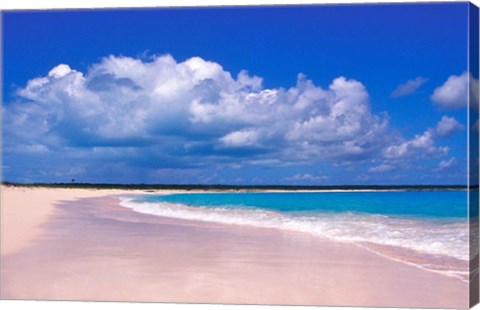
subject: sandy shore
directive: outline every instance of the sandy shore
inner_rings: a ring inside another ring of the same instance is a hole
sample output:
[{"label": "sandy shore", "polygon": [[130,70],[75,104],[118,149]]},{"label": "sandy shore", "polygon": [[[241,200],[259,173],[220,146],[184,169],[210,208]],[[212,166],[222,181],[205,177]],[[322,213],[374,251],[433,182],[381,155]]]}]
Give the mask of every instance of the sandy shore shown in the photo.
[{"label": "sandy shore", "polygon": [[429,272],[381,257],[366,250],[350,244],[334,242],[303,234],[270,229],[236,226],[163,218],[137,213],[119,206],[117,199],[101,196],[124,193],[119,191],[2,188],[2,254],[0,295],[2,299],[101,300],[263,304],[320,305],[462,308],[468,308],[468,285],[460,280]]},{"label": "sandy shore", "polygon": [[[125,194],[125,190],[103,190],[83,189],[39,188],[16,187],[10,186],[1,186],[1,211],[0,215],[1,223],[1,251],[2,255],[7,255],[15,252],[29,245],[32,240],[43,232],[40,227],[53,213],[56,205],[63,202],[72,201],[83,198],[100,197],[110,195]],[[128,193],[144,193],[141,191],[128,191]],[[167,193],[173,191],[166,191]]]}]

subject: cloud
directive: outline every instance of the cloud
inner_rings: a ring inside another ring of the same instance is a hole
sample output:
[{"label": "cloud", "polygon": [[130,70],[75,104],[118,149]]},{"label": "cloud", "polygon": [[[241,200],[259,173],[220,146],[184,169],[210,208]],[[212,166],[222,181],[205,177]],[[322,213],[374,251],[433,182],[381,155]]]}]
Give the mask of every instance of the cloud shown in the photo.
[{"label": "cloud", "polygon": [[[194,156],[208,158],[215,155],[226,158],[241,154],[240,147],[253,155],[268,151],[276,159],[315,161],[347,157],[357,158],[373,152],[383,142],[388,122],[387,115],[376,115],[371,112],[368,93],[360,82],[343,77],[335,78],[327,89],[317,86],[302,74],[298,76],[297,84],[289,88],[262,88],[262,78],[241,71],[235,78],[219,64],[195,56],[179,63],[171,55],[155,56],[152,61],[120,56],[110,56],[91,66],[86,73],[80,72],[65,64],[56,65],[46,76],[30,80],[25,87],[18,90],[18,102],[13,102],[6,107],[5,116],[8,146],[39,144],[51,150],[66,147],[132,147],[155,156],[175,155],[179,158]],[[228,149],[238,150],[228,153]],[[259,160],[268,159],[260,156]]]},{"label": "cloud", "polygon": [[436,158],[445,156],[449,153],[449,148],[435,145],[435,138],[442,137],[447,137],[460,130],[464,130],[464,126],[453,117],[443,116],[437,124],[435,128],[429,128],[422,133],[415,135],[412,139],[406,140],[400,137],[397,141],[393,140],[383,149],[383,157],[387,159],[425,158]]},{"label": "cloud", "polygon": [[[290,87],[264,88],[262,78],[242,70],[235,77],[218,63],[195,57],[178,62],[171,55],[161,55],[147,60],[121,56],[107,56],[83,73],[65,64],[56,65],[47,75],[29,80],[23,88],[18,89],[16,99],[3,107],[5,162],[32,179],[65,174],[88,175],[94,180],[100,176],[106,176],[105,181],[127,182],[133,175],[137,180],[176,181],[183,175],[204,180],[211,176],[210,169],[236,169],[251,166],[273,167],[310,166],[314,164],[356,162],[371,158],[388,159],[446,155],[448,148],[435,146],[435,130],[429,130],[409,140],[394,135],[389,128],[389,116],[385,113],[374,113],[371,108],[369,94],[361,82],[341,76],[336,78],[326,87],[319,86],[302,74],[298,75],[296,83]],[[290,181],[322,181],[326,177],[291,173]],[[73,172],[69,167],[82,167]],[[53,164],[50,158],[59,158]],[[25,169],[20,169],[20,163],[24,163]],[[383,168],[373,167],[373,171]]]},{"label": "cloud", "polygon": [[306,173],[307,174],[297,174],[293,176],[286,178],[286,180],[291,181],[307,181],[309,182],[314,181],[325,181],[329,179],[329,177],[327,176],[318,176]]},{"label": "cloud", "polygon": [[442,86],[436,88],[431,96],[431,100],[438,106],[442,108],[449,109],[453,109],[464,108],[467,106],[468,98],[468,88],[469,74],[465,72],[458,76],[452,74]]},{"label": "cloud", "polygon": [[24,144],[16,146],[9,150],[13,150],[17,152],[30,153],[48,153],[49,151],[48,147],[47,147],[44,145],[36,143],[31,143],[33,144]]},{"label": "cloud", "polygon": [[464,129],[464,126],[460,123],[453,117],[445,116],[443,116],[437,125],[436,130],[437,135],[441,137],[446,137],[451,135],[456,132]]},{"label": "cloud", "polygon": [[439,147],[435,146],[434,137],[435,133],[432,129],[428,129],[422,134],[415,135],[412,139],[400,142],[400,143],[391,145],[386,148],[383,153],[384,157],[388,159],[395,159],[413,157],[436,157],[448,155],[449,147]]},{"label": "cloud", "polygon": [[392,92],[391,97],[396,98],[409,95],[412,94],[418,89],[425,83],[429,80],[428,79],[420,76],[412,80],[409,80],[405,83],[398,85],[394,91]]},{"label": "cloud", "polygon": [[51,70],[48,74],[49,77],[57,78],[61,78],[67,75],[71,72],[72,72],[71,68],[67,65],[63,64],[60,64]]},{"label": "cloud", "polygon": [[393,165],[385,164],[381,164],[381,165],[373,167],[368,170],[368,172],[373,173],[381,173],[390,171],[395,170],[395,167]]},{"label": "cloud", "polygon": [[456,163],[456,159],[457,158],[453,157],[448,160],[442,160],[439,164],[437,170],[438,171],[446,169],[451,167]]},{"label": "cloud", "polygon": [[259,133],[254,130],[250,130],[247,129],[243,130],[231,132],[224,136],[219,139],[226,147],[238,147],[253,146],[257,146],[259,141]]}]

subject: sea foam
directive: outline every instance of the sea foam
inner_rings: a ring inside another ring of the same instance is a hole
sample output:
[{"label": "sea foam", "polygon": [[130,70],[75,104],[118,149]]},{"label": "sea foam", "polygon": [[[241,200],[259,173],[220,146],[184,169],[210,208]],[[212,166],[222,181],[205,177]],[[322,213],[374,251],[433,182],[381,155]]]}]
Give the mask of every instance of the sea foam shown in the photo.
[{"label": "sea foam", "polygon": [[190,206],[178,203],[162,202],[143,202],[130,198],[122,198],[120,204],[137,212],[159,216],[179,219],[203,221],[234,225],[244,225],[256,227],[273,228],[306,233],[338,241],[350,242],[365,246],[369,244],[407,249],[430,255],[435,255],[463,261],[467,261],[469,257],[468,244],[468,222],[440,222],[403,218],[374,214],[362,214],[349,212],[331,213],[316,213],[309,216],[290,214],[261,209],[248,209],[225,207],[213,207]]}]

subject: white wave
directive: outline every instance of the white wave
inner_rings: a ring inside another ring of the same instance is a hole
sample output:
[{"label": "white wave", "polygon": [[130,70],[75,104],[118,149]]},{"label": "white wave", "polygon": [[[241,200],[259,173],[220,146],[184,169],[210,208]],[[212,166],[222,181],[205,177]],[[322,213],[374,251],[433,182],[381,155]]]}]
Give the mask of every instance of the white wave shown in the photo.
[{"label": "white wave", "polygon": [[189,220],[193,220],[268,228],[274,228],[307,233],[340,241],[358,243],[372,243],[389,246],[405,248],[432,255],[441,255],[466,261],[469,255],[468,246],[468,221],[453,223],[438,223],[409,219],[397,218],[380,215],[370,215],[347,213],[324,213],[312,216],[290,215],[264,210],[221,208],[193,207],[181,204],[159,202],[155,203],[147,202],[138,202],[131,198],[121,198],[121,205],[137,212],[165,217]]}]

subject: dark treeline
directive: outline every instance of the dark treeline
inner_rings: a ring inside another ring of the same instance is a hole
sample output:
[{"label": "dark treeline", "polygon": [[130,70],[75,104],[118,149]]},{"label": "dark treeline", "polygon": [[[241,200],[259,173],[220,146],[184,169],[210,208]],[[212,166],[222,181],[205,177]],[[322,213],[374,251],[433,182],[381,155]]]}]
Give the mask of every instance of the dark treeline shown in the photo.
[{"label": "dark treeline", "polygon": [[[3,185],[31,187],[66,188],[104,189],[156,190],[168,189],[171,190],[256,190],[418,190],[466,190],[468,186],[462,185],[348,185],[314,186],[280,185],[227,185],[213,184],[209,185],[197,184],[120,184],[98,183],[18,183],[4,181]],[[478,188],[478,185],[469,187],[472,189]]]}]

